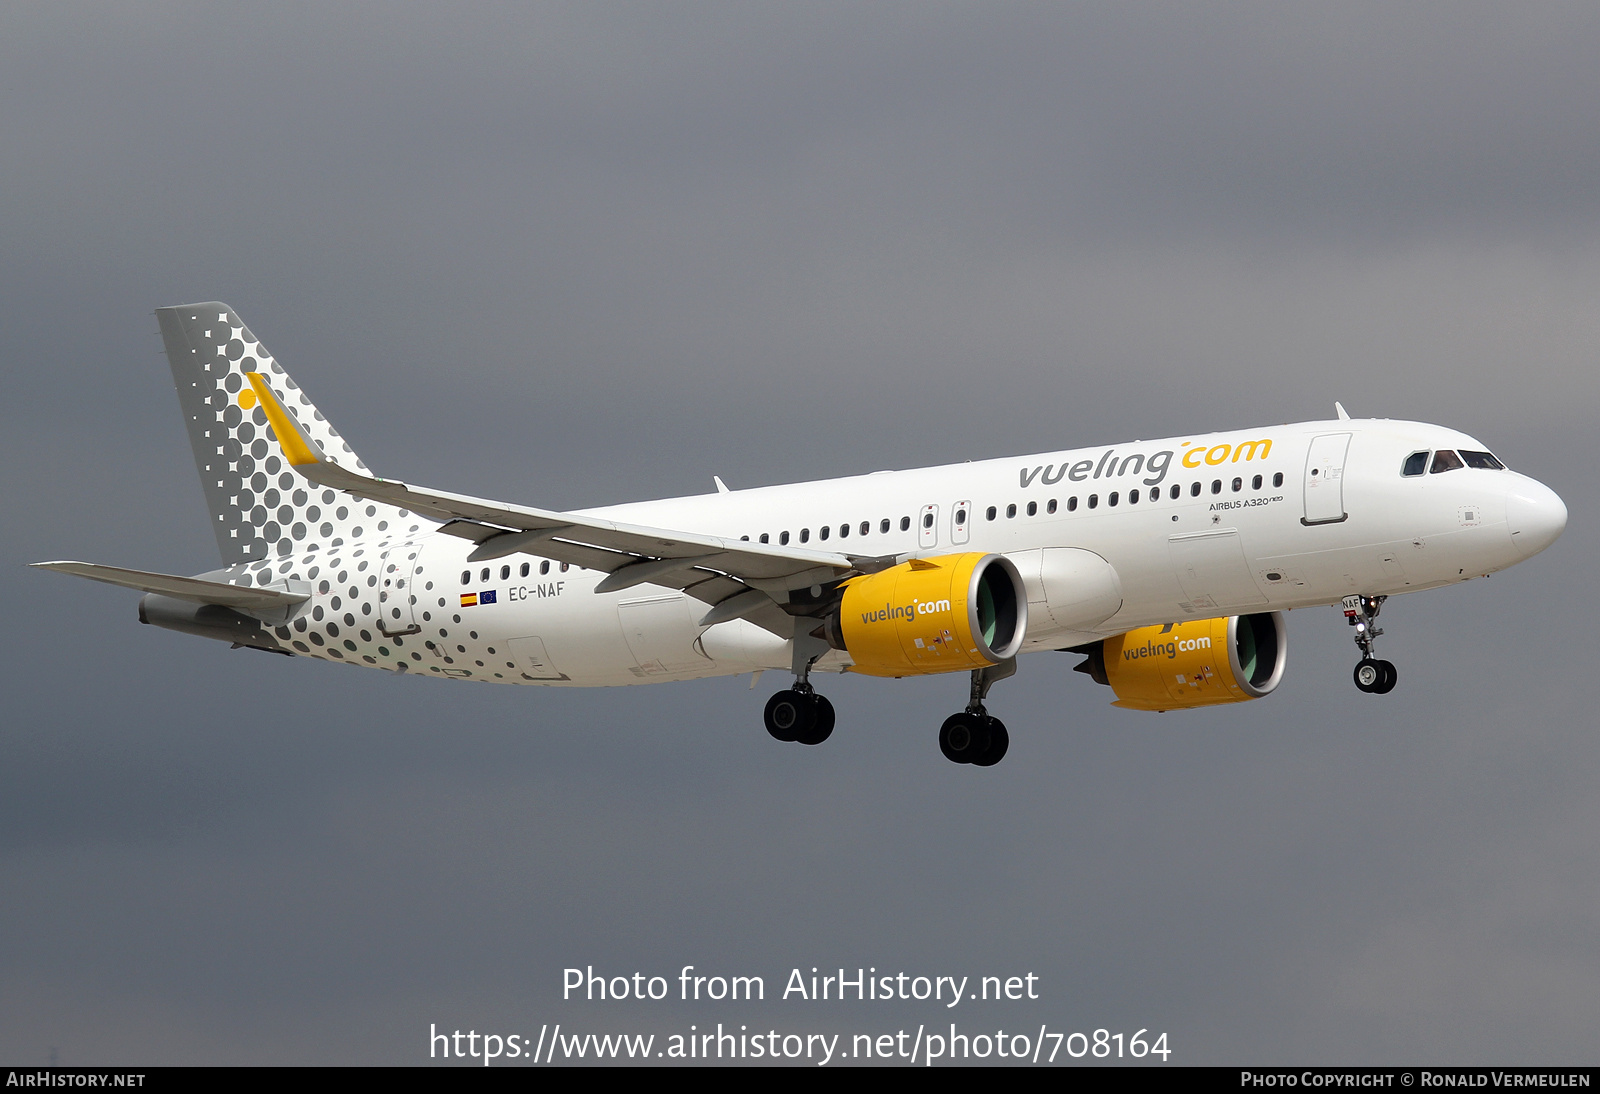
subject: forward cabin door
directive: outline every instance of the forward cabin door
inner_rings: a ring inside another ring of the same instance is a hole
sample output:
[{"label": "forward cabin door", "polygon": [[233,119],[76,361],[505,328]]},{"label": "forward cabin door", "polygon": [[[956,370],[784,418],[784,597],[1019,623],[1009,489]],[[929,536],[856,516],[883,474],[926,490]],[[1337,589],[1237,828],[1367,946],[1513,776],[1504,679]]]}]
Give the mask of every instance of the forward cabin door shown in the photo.
[{"label": "forward cabin door", "polygon": [[1319,435],[1312,440],[1307,458],[1304,477],[1304,524],[1310,525],[1342,522],[1346,518],[1342,494],[1343,474],[1351,433]]}]

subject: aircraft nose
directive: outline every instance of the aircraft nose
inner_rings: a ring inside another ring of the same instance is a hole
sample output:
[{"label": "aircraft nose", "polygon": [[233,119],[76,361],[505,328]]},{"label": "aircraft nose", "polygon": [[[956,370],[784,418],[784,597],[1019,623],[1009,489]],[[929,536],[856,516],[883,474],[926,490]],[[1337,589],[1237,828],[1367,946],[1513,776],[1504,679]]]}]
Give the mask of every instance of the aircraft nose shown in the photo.
[{"label": "aircraft nose", "polygon": [[1512,539],[1522,557],[1526,558],[1543,550],[1556,540],[1566,526],[1568,514],[1566,506],[1556,493],[1541,483],[1524,477],[1512,489],[1506,499],[1507,522]]}]

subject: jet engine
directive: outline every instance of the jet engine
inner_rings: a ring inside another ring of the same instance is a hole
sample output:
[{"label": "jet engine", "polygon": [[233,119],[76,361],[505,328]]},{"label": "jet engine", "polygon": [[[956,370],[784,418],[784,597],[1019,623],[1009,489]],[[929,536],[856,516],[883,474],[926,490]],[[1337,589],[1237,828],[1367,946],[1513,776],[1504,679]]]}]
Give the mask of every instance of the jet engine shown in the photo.
[{"label": "jet engine", "polygon": [[1239,702],[1269,695],[1280,683],[1285,667],[1286,627],[1279,611],[1140,628],[1075,650],[1089,655],[1076,669],[1092,676],[1097,682],[1110,685],[1118,698],[1112,705],[1131,709],[1161,711]]},{"label": "jet engine", "polygon": [[1016,567],[1003,555],[975,552],[918,559],[845,582],[839,611],[828,620],[827,635],[830,644],[849,653],[854,663],[852,671],[873,676],[900,677],[987,668],[1013,657],[1021,646],[1027,626],[1028,594]]}]

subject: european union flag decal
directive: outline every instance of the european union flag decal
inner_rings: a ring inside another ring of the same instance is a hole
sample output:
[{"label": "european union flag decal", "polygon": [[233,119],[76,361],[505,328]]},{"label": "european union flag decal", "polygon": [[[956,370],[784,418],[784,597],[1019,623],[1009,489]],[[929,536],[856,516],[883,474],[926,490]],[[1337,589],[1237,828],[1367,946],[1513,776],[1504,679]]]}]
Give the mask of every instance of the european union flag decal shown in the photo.
[{"label": "european union flag decal", "polygon": [[479,605],[493,604],[497,602],[496,590],[483,590],[478,594],[477,601]]}]

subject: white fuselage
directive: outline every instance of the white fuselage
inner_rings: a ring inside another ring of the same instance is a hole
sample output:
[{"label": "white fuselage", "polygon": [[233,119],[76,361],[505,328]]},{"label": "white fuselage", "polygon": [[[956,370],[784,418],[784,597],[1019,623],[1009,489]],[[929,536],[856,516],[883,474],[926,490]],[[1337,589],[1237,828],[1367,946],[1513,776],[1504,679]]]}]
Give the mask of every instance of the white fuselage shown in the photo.
[{"label": "white fuselage", "polygon": [[[1402,476],[1406,456],[1421,451],[1485,448],[1460,432],[1425,424],[1382,420],[1339,420],[1095,448],[629,504],[588,511],[621,522],[874,556],[915,557],[974,551],[1002,553],[1016,562],[1030,593],[1025,651],[1063,648],[1150,624],[1334,603],[1349,594],[1385,595],[1436,587],[1500,570],[1548,546],[1565,522],[1565,508],[1548,488],[1512,471],[1461,467],[1442,473]],[[412,534],[273,561],[274,578],[306,582],[316,595],[273,633],[292,652],[397,670],[512,683],[614,685],[790,668],[790,641],[741,619],[700,627],[708,606],[674,589],[645,585],[601,595],[593,590],[605,575],[526,554],[468,564],[474,544],[423,524]],[[1063,629],[1049,609],[1063,594],[1041,578],[1040,552],[1066,547],[1092,552],[1109,562],[1120,585],[1120,608],[1088,629]],[[380,569],[386,562],[411,571],[415,633],[392,637],[375,628]],[[261,562],[220,572],[225,579],[265,582]],[[817,662],[818,671],[848,669],[849,655],[836,649]]]}]

